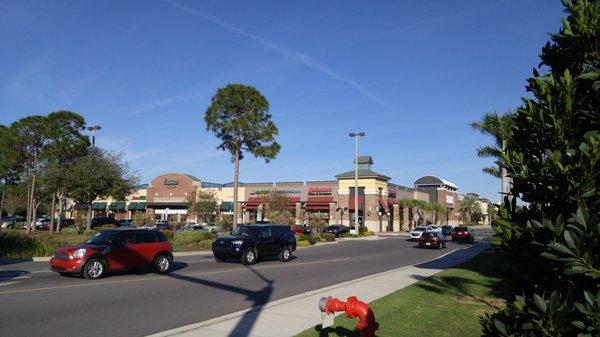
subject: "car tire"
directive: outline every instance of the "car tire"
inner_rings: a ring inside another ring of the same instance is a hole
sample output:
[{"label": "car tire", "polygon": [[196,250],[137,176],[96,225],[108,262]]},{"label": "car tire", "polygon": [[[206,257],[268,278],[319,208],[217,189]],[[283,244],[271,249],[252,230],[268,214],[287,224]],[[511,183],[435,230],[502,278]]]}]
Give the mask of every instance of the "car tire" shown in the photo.
[{"label": "car tire", "polygon": [[223,258],[216,255],[214,255],[214,260],[218,263],[224,262],[224,259]]},{"label": "car tire", "polygon": [[291,260],[292,256],[292,252],[290,247],[288,246],[283,246],[279,253],[279,261],[282,262],[288,262]]},{"label": "car tire", "polygon": [[247,248],[242,255],[241,260],[243,265],[251,265],[255,263],[257,259],[257,257],[256,250],[252,248]]},{"label": "car tire", "polygon": [[172,262],[171,258],[167,255],[163,254],[157,257],[154,261],[154,268],[157,273],[162,274],[167,273],[171,267],[172,263]]},{"label": "car tire", "polygon": [[105,273],[106,269],[106,265],[101,259],[97,258],[93,258],[88,260],[83,268],[82,273],[84,278],[93,280],[101,278]]}]

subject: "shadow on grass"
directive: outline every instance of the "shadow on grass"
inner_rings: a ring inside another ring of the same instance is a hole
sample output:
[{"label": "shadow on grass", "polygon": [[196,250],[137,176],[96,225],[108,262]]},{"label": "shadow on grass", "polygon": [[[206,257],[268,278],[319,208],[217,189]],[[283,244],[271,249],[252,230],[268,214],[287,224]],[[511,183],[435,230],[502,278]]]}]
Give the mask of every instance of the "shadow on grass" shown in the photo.
[{"label": "shadow on grass", "polygon": [[[499,256],[488,250],[483,252],[474,258],[453,268],[471,271],[480,274],[486,278],[473,278],[450,275],[440,275],[428,278],[424,278],[417,275],[412,275],[412,277],[420,281],[416,286],[424,290],[438,294],[448,294],[500,310],[499,301],[494,301],[492,298],[509,299],[512,293],[510,284],[502,279],[502,269],[506,262]],[[428,263],[428,267],[441,267],[444,261],[435,261]],[[489,289],[485,295],[477,294],[474,290],[478,288],[485,288]]]},{"label": "shadow on grass", "polygon": [[322,328],[321,325],[318,325],[313,328],[318,334],[319,332],[319,337],[328,337],[332,336],[345,337],[359,337],[362,335],[356,330],[351,330],[344,327],[338,326],[334,327]]}]

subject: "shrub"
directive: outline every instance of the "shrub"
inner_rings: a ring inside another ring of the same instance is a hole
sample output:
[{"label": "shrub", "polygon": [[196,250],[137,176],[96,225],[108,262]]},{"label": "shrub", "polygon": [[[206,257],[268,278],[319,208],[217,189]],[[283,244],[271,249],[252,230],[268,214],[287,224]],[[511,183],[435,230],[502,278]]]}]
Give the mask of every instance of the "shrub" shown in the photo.
[{"label": "shrub", "polygon": [[301,241],[297,241],[297,247],[306,247],[311,245],[307,240],[303,240]]},{"label": "shrub", "polygon": [[322,232],[321,237],[326,240],[324,241],[330,242],[335,241],[335,235],[330,233],[323,233]]},{"label": "shrub", "polygon": [[372,236],[376,235],[373,233],[375,232],[369,231],[365,231],[364,233],[363,231],[361,235],[365,237]]},{"label": "shrub", "polygon": [[190,232],[179,232],[172,240],[173,245],[183,245],[200,242],[200,241],[209,240],[212,242],[213,237],[212,233],[204,232],[188,231]]},{"label": "shrub", "polygon": [[314,237],[312,236],[308,236],[308,241],[310,244],[311,245],[317,244],[316,243],[316,241]]},{"label": "shrub", "polygon": [[295,234],[296,236],[296,241],[305,241],[307,240],[307,236],[305,234],[301,233],[297,233]]},{"label": "shrub", "polygon": [[72,228],[73,227],[69,228],[65,228],[61,229],[61,234],[70,235],[74,235],[78,234],[78,232],[77,228]]},{"label": "shrub", "polygon": [[166,240],[172,241],[174,236],[173,231],[169,230],[163,230],[162,232],[165,236],[168,239]]}]

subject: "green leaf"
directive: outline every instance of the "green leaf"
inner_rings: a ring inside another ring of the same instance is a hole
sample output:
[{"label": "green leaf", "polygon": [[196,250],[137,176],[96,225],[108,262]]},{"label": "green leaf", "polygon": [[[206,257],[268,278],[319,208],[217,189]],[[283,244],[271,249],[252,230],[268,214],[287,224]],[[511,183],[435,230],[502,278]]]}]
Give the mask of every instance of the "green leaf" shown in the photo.
[{"label": "green leaf", "polygon": [[544,299],[538,295],[537,294],[533,294],[533,300],[537,307],[544,313],[547,311],[547,305]]},{"label": "green leaf", "polygon": [[494,324],[496,328],[502,335],[506,335],[506,328],[504,323],[496,319],[494,319]]},{"label": "green leaf", "polygon": [[574,241],[573,237],[570,231],[565,231],[563,235],[565,239],[565,241],[568,247],[572,249],[576,249],[577,247],[577,246]]}]

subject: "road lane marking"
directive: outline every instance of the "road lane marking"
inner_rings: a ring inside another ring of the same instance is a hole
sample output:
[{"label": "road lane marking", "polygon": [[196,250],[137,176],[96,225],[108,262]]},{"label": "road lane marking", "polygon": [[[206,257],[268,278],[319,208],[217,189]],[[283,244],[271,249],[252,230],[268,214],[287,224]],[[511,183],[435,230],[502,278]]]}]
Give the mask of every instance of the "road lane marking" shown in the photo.
[{"label": "road lane marking", "polygon": [[[6,291],[0,292],[0,295],[19,293],[39,291],[81,287],[90,286],[112,284],[128,283],[146,281],[157,280],[174,279],[168,275],[162,275],[164,276],[159,276],[144,278],[120,280],[100,282],[89,281],[90,283],[73,284],[69,285],[56,286],[35,288],[15,290]],[[337,262],[351,260],[351,258],[339,258],[337,259],[333,259],[318,261],[301,262],[297,263],[272,265],[260,266],[252,269],[258,270],[271,269],[275,268],[299,266],[315,264]],[[182,276],[199,276],[216,274],[249,270],[246,268],[234,268],[236,269],[219,270],[207,272],[202,272],[186,274],[175,274]]]},{"label": "road lane marking", "polygon": [[14,281],[16,282],[6,282],[0,283],[0,286],[6,286],[12,284],[19,283],[19,281]]}]

